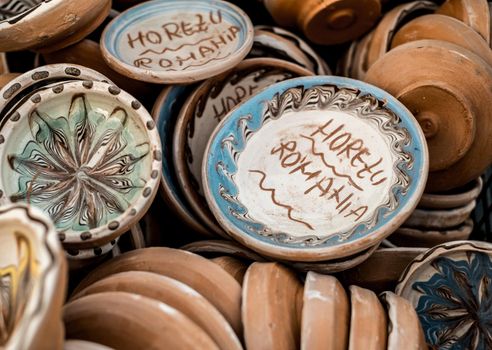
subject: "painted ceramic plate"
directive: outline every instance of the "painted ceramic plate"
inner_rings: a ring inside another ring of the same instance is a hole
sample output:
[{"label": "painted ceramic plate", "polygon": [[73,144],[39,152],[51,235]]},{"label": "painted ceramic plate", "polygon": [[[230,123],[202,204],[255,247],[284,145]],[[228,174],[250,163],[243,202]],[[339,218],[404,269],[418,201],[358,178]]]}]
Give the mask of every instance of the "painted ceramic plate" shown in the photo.
[{"label": "painted ceramic plate", "polygon": [[492,315],[491,306],[492,286],[490,282],[492,278],[492,245],[484,242],[468,241],[458,241],[439,245],[418,256],[405,270],[396,289],[396,293],[410,301],[416,310],[423,328],[427,343],[433,348],[439,349],[444,348],[452,350],[465,349],[490,349],[492,342]]},{"label": "painted ceramic plate", "polygon": [[249,18],[241,9],[225,1],[191,0],[187,1],[157,0],[137,5],[124,12],[110,23],[103,32],[101,40],[101,48],[105,59],[109,65],[119,72],[133,78],[145,81],[159,83],[186,83],[202,80],[219,74],[235,66],[248,54],[253,42],[253,27]]},{"label": "painted ceramic plate", "polygon": [[0,157],[3,167],[0,177],[0,204],[11,202],[27,202],[41,209],[52,218],[63,244],[80,248],[94,248],[109,242],[125,232],[142,217],[150,205],[158,187],[161,171],[161,146],[155,123],[140,103],[114,85],[90,81],[78,81],[63,84],[38,92],[18,107],[16,111],[0,129]]},{"label": "painted ceramic plate", "polygon": [[386,92],[362,82],[340,77],[308,77],[289,80],[269,87],[232,111],[216,129],[206,149],[202,175],[206,198],[213,213],[226,232],[245,245],[263,254],[284,260],[313,261],[329,260],[349,256],[375,245],[401,225],[414,209],[423,191],[428,171],[428,156],[425,140],[420,128],[408,110]]}]

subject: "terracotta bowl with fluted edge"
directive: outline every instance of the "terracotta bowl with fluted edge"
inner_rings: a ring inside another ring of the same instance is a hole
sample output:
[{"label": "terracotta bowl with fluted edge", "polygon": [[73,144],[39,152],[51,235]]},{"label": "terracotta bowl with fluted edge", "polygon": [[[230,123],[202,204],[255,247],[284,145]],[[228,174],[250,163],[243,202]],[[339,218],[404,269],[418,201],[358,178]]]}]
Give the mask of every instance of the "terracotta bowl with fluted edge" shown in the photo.
[{"label": "terracotta bowl with fluted edge", "polygon": [[235,108],[218,125],[208,143],[202,169],[203,186],[208,204],[217,220],[227,233],[242,244],[264,255],[286,261],[310,262],[331,260],[350,256],[375,246],[404,222],[415,208],[423,192],[428,170],[428,155],[423,133],[410,112],[392,96],[376,87],[351,79],[328,76],[319,76],[293,79],[270,86]]},{"label": "terracotta bowl with fluted edge", "polygon": [[7,121],[0,128],[0,157],[5,166],[0,177],[0,204],[12,202],[26,202],[41,209],[53,219],[61,241],[65,247],[79,249],[100,247],[127,231],[146,213],[157,191],[160,178],[162,157],[160,141],[155,124],[150,115],[138,101],[114,85],[92,81],[74,81],[56,85],[37,92],[21,104]]},{"label": "terracotta bowl with fluted edge", "polygon": [[61,321],[61,309],[65,299],[67,276],[67,264],[53,224],[49,218],[38,209],[20,204],[0,206],[0,348],[5,349],[54,349],[61,350],[63,346],[64,330]]}]

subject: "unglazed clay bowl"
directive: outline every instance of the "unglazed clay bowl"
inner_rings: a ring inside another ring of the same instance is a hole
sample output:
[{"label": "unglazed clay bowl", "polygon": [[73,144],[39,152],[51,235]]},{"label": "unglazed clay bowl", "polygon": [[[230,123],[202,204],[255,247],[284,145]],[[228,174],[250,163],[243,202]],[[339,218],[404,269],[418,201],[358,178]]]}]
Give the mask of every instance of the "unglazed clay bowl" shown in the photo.
[{"label": "unglazed clay bowl", "polygon": [[[194,89],[194,85],[172,85],[164,88],[156,100],[152,111],[152,115],[156,123],[160,136],[163,155],[164,159],[171,160],[173,155],[172,141],[175,124],[179,113],[187,97]],[[192,210],[189,206],[179,185],[174,166],[172,161],[164,161],[162,164],[162,175],[160,185],[161,195],[167,205],[178,217],[180,221],[184,223],[195,232],[207,236],[213,236],[213,233],[204,226],[196,217]]]},{"label": "unglazed clay bowl", "polygon": [[113,240],[126,231],[142,217],[150,205],[157,191],[161,172],[161,148],[158,133],[150,114],[132,97],[114,85],[91,81],[69,82],[39,91],[21,104],[12,115],[0,128],[0,160],[5,165],[0,177],[0,204],[12,202],[26,202],[41,209],[51,217],[65,247],[74,247],[80,249],[98,247]]},{"label": "unglazed clay bowl", "polygon": [[205,253],[220,254],[226,254],[254,261],[264,262],[265,258],[259,255],[253,251],[246,247],[234,241],[218,240],[203,240],[190,243],[180,248],[194,253],[201,254]]},{"label": "unglazed clay bowl", "polygon": [[490,318],[490,300],[492,293],[492,286],[489,282],[492,277],[492,247],[490,243],[471,241],[458,241],[437,246],[416,257],[404,272],[396,289],[397,294],[410,301],[416,310],[423,328],[427,344],[433,348],[447,347],[451,349],[488,349],[491,337]]},{"label": "unglazed clay bowl", "polygon": [[249,264],[236,258],[229,256],[220,256],[215,258],[209,259],[222,268],[237,280],[241,285],[243,284],[244,276],[249,265]]},{"label": "unglazed clay bowl", "polygon": [[97,0],[79,1],[75,3],[59,0],[5,0],[0,3],[0,51],[16,51],[26,49],[32,49],[47,48],[53,50],[68,46],[80,40],[99,26],[109,13],[111,6],[111,0]]},{"label": "unglazed clay bowl", "polygon": [[158,83],[188,83],[205,79],[217,75],[234,67],[248,54],[253,42],[253,26],[247,15],[235,5],[222,1],[193,0],[185,1],[160,0],[146,2],[131,8],[114,19],[105,29],[101,38],[101,48],[104,58],[110,66],[124,75],[140,80]]},{"label": "unglazed clay bowl", "polygon": [[386,92],[361,82],[339,77],[307,77],[290,80],[270,86],[230,112],[215,130],[206,148],[202,176],[207,202],[218,221],[227,233],[244,245],[262,254],[283,260],[303,261],[307,262],[329,260],[350,256],[376,245],[402,224],[414,209],[423,191],[428,167],[428,156],[423,134],[410,112]]},{"label": "unglazed clay bowl", "polygon": [[228,72],[220,76],[208,80],[197,87],[184,104],[176,123],[173,140],[173,160],[178,182],[188,202],[197,216],[212,230],[217,234],[227,237],[210,211],[204,197],[203,181],[201,172],[205,154],[205,148],[216,126],[226,117],[230,110],[264,89],[275,83],[296,77],[312,75],[310,71],[295,64],[286,61],[270,58],[258,58],[245,60]]},{"label": "unglazed clay bowl", "polygon": [[53,225],[49,218],[37,209],[20,204],[0,206],[0,348],[8,350],[21,349],[56,349],[61,350],[63,346],[63,327],[61,323],[61,309],[65,298],[66,284],[66,273],[67,267],[63,252]]},{"label": "unglazed clay bowl", "polygon": [[442,193],[425,193],[423,194],[418,206],[419,208],[436,209],[451,209],[465,206],[466,205],[477,199],[481,192],[483,187],[483,182],[482,178],[479,178],[461,188]]},{"label": "unglazed clay bowl", "polygon": [[416,209],[404,223],[404,226],[425,229],[439,229],[441,230],[458,226],[462,224],[465,220],[469,218],[471,213],[477,204],[474,200],[462,207],[444,210],[434,210]]}]

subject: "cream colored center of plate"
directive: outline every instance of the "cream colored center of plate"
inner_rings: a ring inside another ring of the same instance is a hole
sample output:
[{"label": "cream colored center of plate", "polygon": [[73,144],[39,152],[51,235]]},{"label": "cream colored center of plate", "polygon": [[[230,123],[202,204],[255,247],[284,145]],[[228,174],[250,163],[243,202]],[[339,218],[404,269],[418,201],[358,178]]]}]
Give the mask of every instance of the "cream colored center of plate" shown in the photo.
[{"label": "cream colored center of plate", "polygon": [[264,224],[273,231],[286,233],[294,237],[313,235],[319,238],[350,231],[363,222],[372,219],[376,210],[389,201],[389,191],[396,178],[392,167],[396,160],[390,150],[389,144],[378,130],[376,125],[347,113],[336,111],[303,111],[286,113],[278,120],[268,122],[249,140],[246,149],[241,153],[238,163],[238,171],[234,178],[239,190],[238,200],[248,209],[248,216],[254,220]]}]

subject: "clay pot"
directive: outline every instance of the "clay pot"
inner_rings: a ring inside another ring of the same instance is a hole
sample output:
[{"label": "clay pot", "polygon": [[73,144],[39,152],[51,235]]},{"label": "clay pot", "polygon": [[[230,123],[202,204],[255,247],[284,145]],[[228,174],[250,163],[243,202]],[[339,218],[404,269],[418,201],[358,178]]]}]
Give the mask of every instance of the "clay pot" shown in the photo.
[{"label": "clay pot", "polygon": [[375,23],[379,17],[381,12],[381,4],[379,0],[309,0],[302,1],[292,0],[264,0],[263,3],[274,19],[277,24],[288,27],[296,27],[302,30],[308,39],[317,44],[327,45],[343,43],[350,41],[360,36],[369,30]]},{"label": "clay pot", "polygon": [[439,229],[439,230],[457,226],[461,224],[468,218],[475,207],[476,203],[477,202],[473,201],[464,206],[455,209],[441,210],[432,210],[416,209],[406,221],[403,226],[412,227],[434,229]]},{"label": "clay pot", "polygon": [[462,186],[476,178],[492,163],[492,153],[482,151],[492,148],[492,140],[489,136],[492,131],[492,110],[482,102],[492,99],[492,92],[489,87],[492,82],[492,68],[482,59],[473,53],[457,45],[437,40],[424,40],[404,44],[390,51],[371,67],[366,76],[367,81],[386,90],[398,98],[413,113],[420,124],[426,136],[430,155],[430,171],[426,192],[439,192]]},{"label": "clay pot", "polygon": [[483,185],[483,181],[479,176],[479,178],[466,185],[463,187],[446,192],[437,194],[429,193],[424,193],[418,205],[418,208],[437,209],[452,209],[462,207],[475,200],[481,193]]},{"label": "clay pot", "polygon": [[294,350],[299,348],[301,311],[302,307],[302,285],[292,271],[277,263],[253,263],[248,269],[244,280],[242,302],[242,316],[246,348],[258,350],[283,349],[290,349]]},{"label": "clay pot", "polygon": [[210,260],[212,261],[221,267],[238,281],[242,285],[244,278],[248,265],[242,261],[232,257],[228,256],[223,256],[219,257],[213,258]]},{"label": "clay pot", "polygon": [[219,349],[210,337],[197,325],[181,312],[159,301],[131,293],[117,292],[106,292],[93,295],[89,295],[69,303],[64,308],[64,320],[68,338],[84,340],[99,343],[117,349],[127,350],[140,349],[161,349],[163,344],[172,349]]}]

